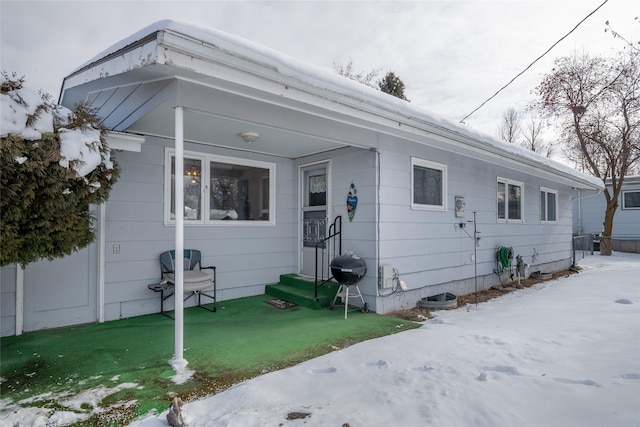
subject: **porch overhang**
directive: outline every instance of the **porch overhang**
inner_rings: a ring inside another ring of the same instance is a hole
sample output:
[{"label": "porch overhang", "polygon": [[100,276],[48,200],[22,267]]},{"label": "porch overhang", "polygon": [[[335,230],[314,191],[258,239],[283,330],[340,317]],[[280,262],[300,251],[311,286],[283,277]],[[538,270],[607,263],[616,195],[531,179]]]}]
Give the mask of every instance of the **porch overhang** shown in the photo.
[{"label": "porch overhang", "polygon": [[[227,34],[168,21],[161,21],[143,30],[95,57],[65,79],[61,93],[61,104],[68,106],[89,101],[99,112],[105,126],[112,130],[174,139],[174,106],[182,106],[184,111],[184,141],[295,159],[348,146],[378,150],[386,143],[397,144],[410,141],[541,176],[578,188],[597,190],[604,186],[595,178],[516,146],[496,141],[461,126],[430,115],[408,103],[345,78]],[[248,144],[239,135],[248,131],[260,134],[256,142]]]}]

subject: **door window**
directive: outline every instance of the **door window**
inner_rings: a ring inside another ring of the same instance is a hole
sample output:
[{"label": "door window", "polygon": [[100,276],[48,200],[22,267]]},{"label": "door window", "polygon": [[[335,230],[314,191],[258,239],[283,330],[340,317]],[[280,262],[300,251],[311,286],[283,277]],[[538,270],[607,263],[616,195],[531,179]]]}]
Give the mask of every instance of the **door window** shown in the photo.
[{"label": "door window", "polygon": [[319,169],[306,171],[304,172],[304,191],[305,193],[303,211],[303,247],[315,247],[317,242],[321,242],[326,238],[327,222],[327,180],[326,169],[323,167]]}]

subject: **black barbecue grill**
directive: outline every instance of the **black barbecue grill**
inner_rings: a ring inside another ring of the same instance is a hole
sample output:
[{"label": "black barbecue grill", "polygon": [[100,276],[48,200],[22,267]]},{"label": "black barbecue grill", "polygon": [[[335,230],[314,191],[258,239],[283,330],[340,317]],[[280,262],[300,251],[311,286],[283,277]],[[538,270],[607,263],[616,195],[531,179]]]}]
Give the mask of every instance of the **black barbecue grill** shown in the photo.
[{"label": "black barbecue grill", "polygon": [[[336,301],[338,297],[342,297],[345,305],[345,319],[347,319],[348,301],[350,296],[358,296],[362,303],[361,311],[367,312],[367,305],[363,298],[358,286],[358,284],[365,276],[367,269],[365,261],[352,253],[347,253],[333,259],[330,264],[331,271],[334,278],[340,285],[340,286],[329,308],[333,309]],[[355,288],[354,292],[350,292],[351,285]]]}]

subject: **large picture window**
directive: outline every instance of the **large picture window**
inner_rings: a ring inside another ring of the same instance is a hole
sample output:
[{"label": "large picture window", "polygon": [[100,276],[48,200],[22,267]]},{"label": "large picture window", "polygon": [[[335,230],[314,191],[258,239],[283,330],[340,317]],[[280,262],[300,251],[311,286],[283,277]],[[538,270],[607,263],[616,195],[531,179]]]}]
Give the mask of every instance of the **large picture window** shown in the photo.
[{"label": "large picture window", "polygon": [[411,176],[412,200],[412,209],[439,210],[446,210],[447,178],[447,170],[446,165],[436,163],[416,158],[411,158],[411,162],[412,172]]},{"label": "large picture window", "polygon": [[[275,164],[234,158],[185,152],[184,159],[184,175],[182,179],[184,191],[184,224],[211,224],[232,222],[261,223],[275,223],[275,216],[273,208],[275,201]],[[175,156],[173,150],[167,150],[166,156],[165,199],[165,224],[175,223]]]},{"label": "large picture window", "polygon": [[498,178],[497,183],[497,218],[499,222],[523,222],[523,184],[520,182],[510,180],[502,178]]},{"label": "large picture window", "polygon": [[640,209],[640,190],[636,190],[632,191],[622,191],[622,209]]},{"label": "large picture window", "polygon": [[542,223],[557,223],[557,191],[550,189],[545,188],[541,188],[540,194],[541,220]]}]

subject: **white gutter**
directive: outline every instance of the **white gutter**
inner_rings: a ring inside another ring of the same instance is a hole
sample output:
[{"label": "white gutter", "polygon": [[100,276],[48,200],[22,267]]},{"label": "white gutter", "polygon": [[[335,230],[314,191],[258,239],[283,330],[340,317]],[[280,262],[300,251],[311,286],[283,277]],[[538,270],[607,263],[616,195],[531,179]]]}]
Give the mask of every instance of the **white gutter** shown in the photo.
[{"label": "white gutter", "polygon": [[602,193],[604,189],[590,190],[595,192],[582,196],[581,193],[581,189],[576,189],[578,192],[578,197],[572,198],[571,201],[580,200],[596,196]]},{"label": "white gutter", "polygon": [[169,362],[172,368],[178,373],[185,370],[188,363],[183,357],[184,340],[183,336],[184,324],[184,306],[183,293],[184,285],[183,281],[184,275],[184,195],[183,187],[184,167],[184,112],[182,106],[175,106],[175,180],[174,184],[175,188],[175,204],[174,208],[175,216],[175,260],[174,264],[175,286],[175,295],[174,293],[175,306],[174,357]]},{"label": "white gutter", "polygon": [[116,150],[136,152],[141,152],[141,148],[145,141],[145,137],[137,135],[120,132],[112,131],[107,132],[106,140],[107,144],[111,150]]}]

